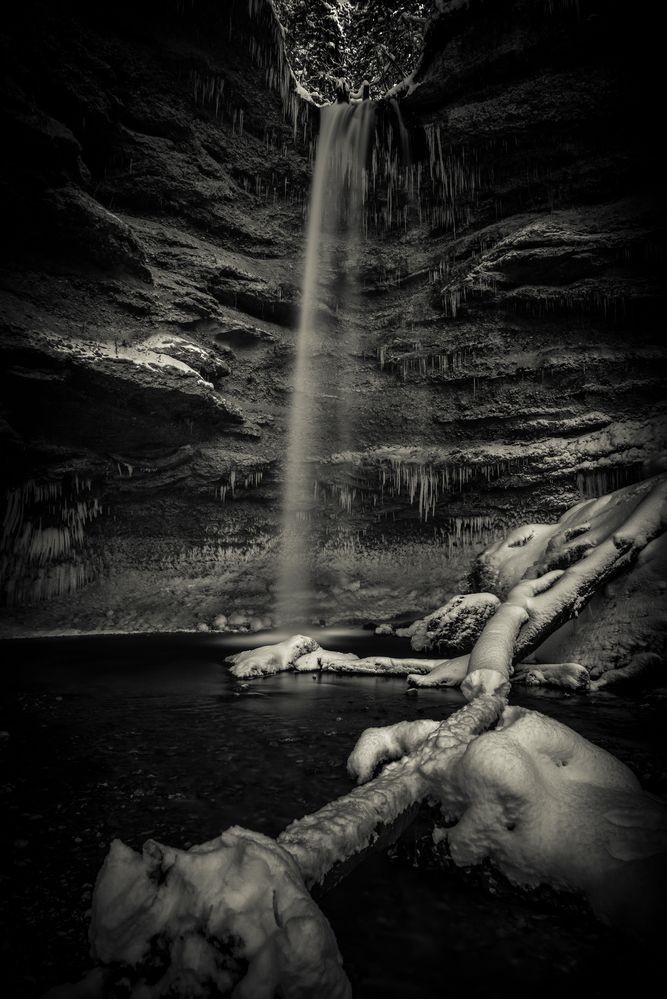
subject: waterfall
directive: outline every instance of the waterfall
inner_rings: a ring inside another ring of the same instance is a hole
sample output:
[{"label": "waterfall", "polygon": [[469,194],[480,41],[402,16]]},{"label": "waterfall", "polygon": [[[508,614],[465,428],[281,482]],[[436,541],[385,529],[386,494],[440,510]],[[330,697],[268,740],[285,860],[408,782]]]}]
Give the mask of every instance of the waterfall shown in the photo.
[{"label": "waterfall", "polygon": [[277,590],[277,616],[284,621],[308,615],[310,601],[312,564],[315,554],[315,477],[312,464],[323,454],[344,450],[349,446],[352,420],[351,389],[357,334],[355,323],[338,322],[337,303],[345,299],[348,316],[357,292],[356,263],[364,232],[364,218],[368,184],[366,165],[370,135],[374,125],[374,106],[368,100],[357,104],[339,104],[322,107],[310,199],[300,317],[293,374],[288,443],[284,475],[282,518],[282,543]]}]

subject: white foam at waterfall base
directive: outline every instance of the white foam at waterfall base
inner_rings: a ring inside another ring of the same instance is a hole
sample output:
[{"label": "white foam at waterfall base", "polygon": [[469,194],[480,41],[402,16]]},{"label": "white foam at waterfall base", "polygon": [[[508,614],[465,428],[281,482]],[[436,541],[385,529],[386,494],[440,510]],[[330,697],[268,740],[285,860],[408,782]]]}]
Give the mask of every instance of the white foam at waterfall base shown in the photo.
[{"label": "white foam at waterfall base", "polygon": [[[373,126],[374,108],[370,102],[325,106],[320,113],[320,130],[311,191],[299,328],[297,338],[287,452],[284,473],[281,556],[277,584],[277,615],[283,620],[307,616],[310,590],[310,557],[316,526],[306,514],[311,505],[314,481],[310,465],[324,436],[330,451],[338,450],[347,445],[350,431],[349,411],[344,397],[340,365],[354,355],[353,331],[336,327],[336,339],[328,343],[329,325],[325,317],[326,291],[323,286],[334,266],[348,270],[358,251],[368,181],[365,167],[370,133]],[[301,606],[295,609],[297,594]]]}]

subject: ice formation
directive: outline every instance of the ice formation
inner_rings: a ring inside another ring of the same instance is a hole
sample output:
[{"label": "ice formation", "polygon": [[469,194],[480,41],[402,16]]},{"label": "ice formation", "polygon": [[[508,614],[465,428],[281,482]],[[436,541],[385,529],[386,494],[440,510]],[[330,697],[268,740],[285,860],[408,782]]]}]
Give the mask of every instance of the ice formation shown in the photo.
[{"label": "ice formation", "polygon": [[[447,461],[436,454],[432,456],[415,454],[409,448],[384,448],[365,455],[345,451],[327,460],[327,465],[344,466],[343,471],[354,479],[356,484],[349,482],[315,483],[314,493],[316,500],[321,491],[326,491],[337,500],[339,507],[349,514],[357,503],[363,508],[377,508],[379,513],[387,497],[394,498],[401,497],[417,508],[420,520],[427,522],[434,517],[442,500],[453,493],[461,493],[473,485],[483,483],[490,484],[519,468],[524,458],[520,456],[475,462],[459,462]],[[447,533],[457,543],[475,544],[488,540],[493,530],[493,522],[487,516],[448,518]]]}]

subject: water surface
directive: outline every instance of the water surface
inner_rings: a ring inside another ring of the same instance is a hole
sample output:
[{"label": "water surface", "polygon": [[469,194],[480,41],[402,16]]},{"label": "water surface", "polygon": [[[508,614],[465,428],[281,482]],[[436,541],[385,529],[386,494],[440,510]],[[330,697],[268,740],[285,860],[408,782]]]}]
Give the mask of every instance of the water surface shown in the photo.
[{"label": "water surface", "polygon": [[[118,836],[137,849],[148,836],[182,847],[212,838],[229,825],[240,824],[276,836],[287,823],[351,789],[344,762],[363,728],[416,717],[445,718],[463,702],[457,691],[425,691],[407,698],[403,679],[284,673],[241,688],[222,663],[227,653],[265,641],[264,636],[161,635],[76,638],[3,642],[5,697],[0,725],[8,734],[1,745],[6,767],[1,793],[10,841],[3,855],[12,865],[4,947],[15,994],[29,997],[58,982],[78,977],[87,968],[87,914],[93,882],[111,839]],[[388,855],[372,857],[320,901],[333,926],[357,997],[436,997],[460,982],[469,995],[529,995],[537,988],[550,995],[584,981],[589,995],[606,994],[640,975],[636,951],[593,921],[580,904],[545,893],[521,894],[491,872],[462,872],[437,863],[428,847],[429,823],[426,814]],[[523,695],[512,698],[560,719],[629,763],[650,791],[665,792],[664,700],[658,696],[631,701],[617,696]],[[360,632],[315,635],[328,647],[366,653],[406,654],[406,644]]]}]

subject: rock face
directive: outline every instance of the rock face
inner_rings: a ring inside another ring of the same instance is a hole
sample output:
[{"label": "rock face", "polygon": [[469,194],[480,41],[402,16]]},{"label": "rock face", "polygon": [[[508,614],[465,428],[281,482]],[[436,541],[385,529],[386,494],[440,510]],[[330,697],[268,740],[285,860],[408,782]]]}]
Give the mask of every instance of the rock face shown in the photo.
[{"label": "rock face", "polygon": [[[251,619],[271,611],[280,494],[314,113],[296,99],[270,4],[201,3],[27,4],[3,26],[6,155],[1,184],[7,239],[2,274],[3,442],[9,453],[3,589],[8,628],[192,628],[233,612]],[[653,13],[646,2],[629,22],[620,2],[473,1],[446,4],[429,29],[414,89],[399,101],[412,148],[407,160],[394,107],[380,107],[359,296],[337,299],[342,282],[329,282],[332,313],[361,331],[353,366],[332,349],[331,373],[353,417],[354,450],[333,456],[326,438],[319,443],[316,512],[321,521],[319,616],[326,619],[390,617],[401,610],[425,613],[460,591],[472,554],[519,523],[552,521],[582,496],[595,496],[642,477],[664,444],[664,351],[660,341],[661,236],[650,167]]]},{"label": "rock face", "polygon": [[[209,611],[200,585],[191,600],[183,593],[224,564],[233,576],[275,529],[271,470],[282,439],[304,203],[309,176],[307,115],[300,118],[271,5],[198,4],[28,4],[3,27],[5,135],[2,193],[6,238],[2,271],[3,443],[11,458],[5,484],[10,519],[5,523],[3,601],[14,607],[39,603],[25,620],[85,627],[193,627]],[[269,472],[265,506],[248,503],[241,515],[223,501],[251,493]],[[71,594],[78,590],[80,622],[72,621]],[[52,532],[62,535],[59,549],[48,544]],[[210,613],[228,609],[215,597]]]}]

